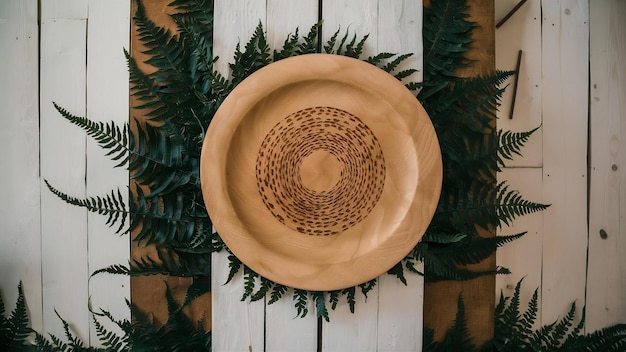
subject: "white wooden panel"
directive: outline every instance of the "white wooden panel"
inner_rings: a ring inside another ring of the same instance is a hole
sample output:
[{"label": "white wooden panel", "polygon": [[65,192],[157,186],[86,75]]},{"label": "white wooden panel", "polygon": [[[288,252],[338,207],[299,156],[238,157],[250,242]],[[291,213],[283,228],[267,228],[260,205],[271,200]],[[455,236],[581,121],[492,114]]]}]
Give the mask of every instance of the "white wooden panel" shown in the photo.
[{"label": "white wooden panel", "polygon": [[292,351],[307,352],[313,352],[317,350],[317,324],[316,311],[313,299],[309,296],[309,302],[307,306],[308,314],[304,318],[296,317],[297,311],[291,298],[293,294],[293,289],[290,289],[283,294],[283,298],[276,302],[266,306],[266,311],[265,316],[266,322],[265,345],[265,351],[272,352],[288,352]]},{"label": "white wooden panel", "polygon": [[[496,36],[496,67],[501,70],[515,70],[519,50],[523,51],[520,69],[513,119],[510,118],[514,87],[514,76],[505,83],[508,87],[503,96],[501,105],[498,112],[498,128],[505,130],[520,131],[528,131],[541,125],[542,92],[541,71],[542,58],[541,37],[541,0],[529,0],[495,32]],[[542,166],[542,129],[536,131],[526,145],[523,151],[524,157],[507,162],[507,166]],[[496,21],[500,21],[520,0],[499,0],[494,2],[496,7]]]},{"label": "white wooden panel", "polygon": [[41,0],[41,19],[87,19],[89,0]]},{"label": "white wooden panel", "polygon": [[413,53],[414,55],[403,62],[397,69],[402,70],[411,68],[419,71],[406,78],[404,82],[413,81],[422,81],[423,73],[422,66],[423,56],[422,25],[423,10],[422,12],[422,2],[418,1],[404,0],[383,0],[379,1],[378,12],[378,27],[377,48],[378,52],[392,52],[400,54]]},{"label": "white wooden panel", "polygon": [[[322,343],[324,351],[345,351],[349,350],[370,351],[375,351],[377,347],[378,291],[380,287],[376,287],[370,294],[370,298],[366,303],[360,292],[356,293],[357,302],[354,314],[349,311],[347,304],[342,303],[336,311],[331,311],[329,324],[324,321],[322,325]],[[349,31],[347,42],[351,41],[355,34],[359,41],[363,36],[370,34],[364,48],[363,59],[378,53],[377,43],[378,39],[378,0],[342,0],[323,2],[322,14],[324,43],[340,28],[339,34],[337,38],[337,45],[345,33]]]},{"label": "white wooden panel", "polygon": [[[113,120],[121,127],[128,121],[128,105],[129,97],[128,72],[122,49],[129,46],[129,28],[130,2],[126,0],[89,0],[89,23],[87,35],[87,116],[94,121],[102,121],[106,123]],[[88,252],[89,272],[114,264],[128,264],[130,247],[128,235],[121,236],[114,233],[114,229],[105,225],[106,217],[92,213],[88,213]],[[106,151],[99,147],[91,137],[87,142],[87,195],[92,196],[109,194],[111,189],[120,189],[123,194],[129,194],[127,189],[129,174],[125,168],[113,168],[117,163],[105,156]],[[94,309],[103,308],[109,310],[117,319],[130,318],[130,313],[124,299],[130,296],[130,277],[104,274],[93,277],[89,283],[89,293]],[[98,340],[95,329],[92,323],[90,337],[92,345],[97,345]],[[112,324],[107,324],[108,328],[113,329]],[[101,323],[107,323],[104,318]]]},{"label": "white wooden panel", "polygon": [[[41,177],[63,191],[77,197],[85,197],[85,134],[62,118],[53,108],[52,100],[76,114],[85,115],[85,104],[86,20],[52,20],[42,20],[41,29],[41,93],[40,97],[41,111],[40,121],[41,135]],[[43,327],[45,331],[63,337],[62,325],[54,313],[55,308],[75,328],[80,338],[86,341],[88,337],[89,316],[88,307],[87,227],[85,210],[66,204],[51,193],[42,182],[41,200],[43,296]]]},{"label": "white wooden panel", "polygon": [[[512,297],[516,284],[523,278],[521,294],[521,307],[525,310],[535,290],[541,286],[542,264],[542,233],[543,213],[539,212],[518,218],[509,226],[504,225],[498,229],[498,235],[511,235],[523,232],[528,232],[525,236],[499,248],[496,253],[497,265],[510,269],[512,273],[508,275],[496,275],[496,304],[498,303],[501,291],[507,297]],[[498,182],[506,181],[510,189],[519,191],[524,198],[536,202],[542,202],[542,168],[505,168],[498,176]],[[535,324],[535,328],[539,328],[539,319]]]},{"label": "white wooden panel", "polygon": [[360,351],[375,351],[378,343],[378,317],[379,311],[378,302],[380,285],[376,285],[368,294],[367,300],[363,295],[357,286],[355,296],[355,312],[351,314],[349,305],[346,301],[346,296],[341,296],[338,304],[335,310],[329,310],[330,323],[324,323],[322,330],[322,351],[327,352]]},{"label": "white wooden panel", "polygon": [[378,0],[335,0],[323,2],[322,14],[323,24],[323,32],[322,36],[325,42],[340,28],[337,40],[337,45],[348,30],[349,32],[347,43],[351,40],[356,33],[357,41],[364,36],[369,34],[369,38],[365,45],[362,57],[367,58],[378,53],[376,47],[378,35]]},{"label": "white wooden panel", "polygon": [[[626,71],[624,67],[626,60],[626,22],[626,2],[618,0],[590,1],[590,47],[591,87],[590,92],[591,146],[589,243],[587,293],[587,327],[589,332],[618,323],[623,323],[626,317],[626,301],[624,297],[626,290],[626,224],[623,219],[626,212],[626,174],[623,170],[626,166],[626,154],[623,150],[623,142],[626,135]],[[601,230],[605,232],[606,236],[600,235]]]},{"label": "white wooden panel", "polygon": [[228,260],[224,252],[213,253],[212,262],[212,350],[216,352],[243,351],[263,351],[264,339],[264,300],[250,303],[239,300],[243,294],[243,275],[240,273],[235,276],[232,281],[225,285],[228,275]]},{"label": "white wooden panel", "polygon": [[[270,305],[266,305],[266,322],[265,351],[303,351],[317,351],[317,322],[315,306],[311,298],[309,302],[309,312],[305,318],[297,318],[292,298],[293,290],[291,289],[284,294],[284,298]],[[318,22],[318,0],[308,0],[294,1],[288,0],[267,0],[267,19],[265,27],[270,48],[279,50],[289,34],[294,34],[297,27],[301,37],[307,34],[312,25]]]},{"label": "white wooden panel", "polygon": [[7,309],[12,310],[18,295],[18,282],[23,281],[32,327],[38,330],[42,329],[41,257],[40,218],[38,97],[38,45],[37,0],[5,0],[0,3],[0,75],[2,82],[0,86],[0,115],[4,124],[0,132],[0,200],[0,234],[0,290]]},{"label": "white wooden panel", "polygon": [[297,1],[289,0],[267,0],[267,20],[266,28],[269,45],[271,49],[279,50],[283,45],[288,34],[294,34],[297,27],[300,37],[306,36],[312,26],[318,22],[318,0],[301,0]]},{"label": "white wooden panel", "polygon": [[[406,278],[409,285],[405,286],[396,278],[388,275],[384,275],[379,278],[378,334],[378,351],[421,351],[422,345],[423,317],[423,300],[424,284],[423,277],[406,272]],[[411,68],[419,69],[420,72],[408,77],[407,80],[421,80],[423,51],[422,36],[422,1],[405,1],[401,0],[387,1],[379,0],[378,10],[377,52],[392,52],[400,54],[415,53],[412,57],[405,61],[399,70]]]},{"label": "white wooden panel", "polygon": [[[264,301],[258,301],[253,303],[241,302],[240,298],[244,291],[241,273],[230,283],[224,286],[229,270],[227,256],[225,252],[212,254],[212,350],[216,352],[231,351],[247,351],[250,347],[254,351],[262,351],[264,343]],[[230,75],[228,65],[231,61],[238,41],[243,49],[260,21],[265,23],[266,13],[266,1],[254,0],[219,0],[214,2],[214,55],[221,57],[215,64],[214,68],[225,76]]]},{"label": "white wooden panel", "polygon": [[213,45],[214,55],[220,58],[213,67],[219,72],[226,76],[230,72],[228,64],[232,62],[236,46],[239,42],[242,51],[250,38],[259,22],[266,24],[266,0],[216,0],[214,3],[214,41]]},{"label": "white wooden panel", "polygon": [[[379,306],[378,329],[378,351],[400,352],[407,351],[422,351],[424,285],[423,276],[406,272],[405,276],[407,281],[406,287],[394,276],[384,275],[379,278]],[[423,265],[419,265],[417,270],[423,270]]]},{"label": "white wooden panel", "polygon": [[581,307],[585,301],[585,287],[587,232],[587,173],[586,156],[587,152],[588,94],[588,42],[589,33],[588,16],[588,1],[580,0],[543,1],[542,62],[543,84],[542,88],[544,169],[543,186],[544,201],[553,205],[544,212],[542,305],[543,322],[552,322],[567,312],[570,303],[575,300]]}]

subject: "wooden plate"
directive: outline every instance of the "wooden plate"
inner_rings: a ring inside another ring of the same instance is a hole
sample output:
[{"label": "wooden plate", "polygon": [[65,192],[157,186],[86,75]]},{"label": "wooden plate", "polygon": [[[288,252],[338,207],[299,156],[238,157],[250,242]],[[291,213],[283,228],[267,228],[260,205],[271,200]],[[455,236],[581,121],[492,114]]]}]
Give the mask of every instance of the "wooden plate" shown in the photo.
[{"label": "wooden plate", "polygon": [[336,55],[310,54],[281,60],[254,73],[236,87],[220,107],[208,129],[202,151],[200,170],[204,200],[215,227],[226,244],[243,263],[262,276],[287,286],[310,290],[332,290],[350,287],[377,277],[398,263],[420,240],[434,214],[442,184],[442,164],[438,140],[429,118],[413,94],[391,75],[363,61]]}]

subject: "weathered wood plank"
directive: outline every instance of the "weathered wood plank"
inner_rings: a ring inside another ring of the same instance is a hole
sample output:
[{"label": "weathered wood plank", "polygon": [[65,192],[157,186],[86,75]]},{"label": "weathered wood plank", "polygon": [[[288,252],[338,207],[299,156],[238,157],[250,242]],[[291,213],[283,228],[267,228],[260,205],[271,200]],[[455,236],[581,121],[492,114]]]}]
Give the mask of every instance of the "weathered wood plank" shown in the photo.
[{"label": "weathered wood plank", "polygon": [[[366,303],[360,292],[356,292],[357,302],[355,312],[351,313],[346,303],[342,302],[335,311],[330,311],[330,322],[322,322],[322,345],[324,351],[339,351],[354,350],[371,351],[376,350],[378,341],[377,331],[378,309],[378,286],[370,294],[370,298]],[[363,58],[377,54],[378,30],[378,0],[361,1],[357,0],[342,0],[342,1],[323,2],[322,14],[323,24],[322,36],[324,43],[339,30],[337,43],[349,32],[347,42],[351,41],[354,36],[359,40],[365,35],[369,35],[364,48]]]},{"label": "weathered wood plank", "polygon": [[326,352],[359,351],[375,351],[378,343],[378,331],[379,293],[379,284],[368,293],[367,299],[362,294],[359,288],[356,289],[355,298],[355,313],[350,312],[350,308],[345,296],[341,296],[338,304],[336,310],[329,310],[330,323],[324,323],[322,330],[322,350]]},{"label": "weathered wood plank", "polygon": [[[406,272],[407,286],[403,285],[397,278],[387,275],[382,275],[379,279],[377,333],[377,347],[379,351],[422,351],[424,281],[423,276]],[[378,0],[378,25],[376,41],[376,52],[391,52],[400,54],[413,53],[414,55],[406,60],[398,67],[398,71],[411,68],[420,70],[406,78],[404,82],[413,81],[421,81],[423,75],[422,68],[423,49],[422,36],[422,3],[418,1],[408,1],[402,0],[386,1]],[[419,264],[418,269],[423,271],[423,265]]]},{"label": "weathered wood plank", "polygon": [[[284,298],[270,305],[266,303],[265,312],[265,351],[317,351],[317,322],[315,306],[311,298],[308,305],[309,312],[305,318],[297,318],[292,298],[293,290],[289,289],[284,295]],[[271,49],[280,49],[288,35],[294,33],[297,27],[301,37],[307,34],[309,30],[318,20],[318,0],[303,0],[296,2],[288,0],[268,0],[266,9],[267,15],[265,26],[269,44]],[[270,298],[266,298],[267,303]]]},{"label": "weathered wood plank", "polygon": [[576,301],[580,307],[585,303],[585,283],[587,238],[587,151],[588,97],[588,45],[580,45],[589,41],[588,2],[581,0],[563,0],[542,2],[543,23],[542,28],[542,62],[543,84],[542,92],[544,152],[543,168],[543,189],[544,201],[553,205],[544,212],[543,244],[542,323],[551,323],[568,311],[570,302]]},{"label": "weathered wood plank", "polygon": [[38,82],[38,42],[37,1],[11,0],[0,3],[0,72],[2,83],[0,87],[0,114],[3,118],[3,127],[0,131],[0,182],[0,222],[3,234],[0,239],[0,288],[7,310],[12,310],[18,295],[17,287],[19,282],[23,282],[32,327],[40,332],[42,325],[41,259],[39,165]]},{"label": "weathered wood plank", "polygon": [[[508,87],[502,98],[502,103],[498,112],[498,128],[503,130],[522,131],[527,131],[541,125],[542,92],[541,71],[542,56],[541,39],[541,0],[530,0],[525,3],[506,23],[496,30],[496,67],[501,70],[515,70],[519,50],[523,51],[513,117],[511,120],[511,104],[513,100],[513,88],[514,76],[505,83]],[[542,130],[538,130],[531,138],[526,145],[523,152],[524,157],[515,159],[506,163],[508,167],[537,167],[542,165]],[[496,13],[496,21],[498,21],[520,1],[517,0],[501,0],[495,1]]]},{"label": "weathered wood plank", "polygon": [[591,154],[589,216],[589,235],[586,314],[586,325],[589,332],[611,325],[624,322],[626,318],[626,301],[623,296],[626,290],[626,239],[623,232],[626,227],[624,220],[626,198],[626,174],[623,170],[626,165],[626,153],[622,150],[626,134],[626,73],[623,66],[626,61],[626,22],[626,2],[616,0],[590,1],[590,99],[590,150]]},{"label": "weathered wood plank", "polygon": [[87,342],[89,334],[88,291],[87,216],[84,209],[68,205],[51,193],[42,180],[47,180],[58,189],[79,198],[85,197],[85,170],[86,136],[81,130],[64,120],[53,107],[52,100],[77,115],[85,115],[86,51],[86,20],[44,19],[41,25],[41,80],[40,99],[41,113],[40,120],[41,138],[41,216],[43,295],[43,330],[63,337],[62,325],[55,313],[55,309],[65,319],[70,322],[80,338]]},{"label": "weathered wood plank", "polygon": [[312,352],[317,350],[317,322],[315,304],[309,295],[309,300],[307,305],[308,313],[304,318],[296,317],[297,311],[291,298],[293,294],[293,289],[290,289],[283,294],[283,298],[278,301],[271,304],[266,304],[265,313],[265,351],[289,352],[293,351]]},{"label": "weathered wood plank", "polygon": [[[129,28],[130,2],[126,0],[89,0],[89,23],[87,37],[87,117],[93,121],[114,122],[121,127],[128,121],[129,101],[128,71],[122,49],[129,46]],[[88,227],[88,260],[90,273],[113,264],[126,264],[129,260],[129,235],[120,236],[113,233],[117,227],[111,228],[105,224],[107,218],[90,212],[87,217]],[[129,172],[124,168],[113,168],[117,164],[104,155],[107,151],[103,149],[90,137],[87,141],[87,176],[86,192],[88,196],[102,196],[117,188],[125,195],[128,195]],[[89,293],[93,308],[103,307],[119,319],[130,318],[130,312],[124,300],[129,298],[130,278],[125,276],[104,274],[93,277],[89,282]],[[92,323],[90,333],[91,343],[95,345],[98,340],[95,327]],[[107,324],[107,320],[101,320],[109,329],[113,329],[113,324]]]},{"label": "weathered wood plank", "polygon": [[[237,275],[230,284],[224,285],[229,271],[227,252],[213,253],[212,260],[212,328],[213,334],[212,345],[213,351],[219,352],[226,351],[245,351],[250,348],[254,351],[262,351],[264,346],[265,322],[264,313],[265,305],[264,301],[258,301],[253,303],[241,302],[240,298],[244,291],[242,274]],[[220,57],[213,68],[225,76],[229,75],[228,65],[232,60],[237,43],[244,46],[253,33],[255,28],[260,22],[265,24],[266,14],[266,3],[254,0],[239,0],[233,1],[219,0],[214,2],[214,55]]]},{"label": "weathered wood plank", "polygon": [[348,35],[347,42],[350,42],[355,35],[359,41],[364,35],[369,35],[369,38],[365,45],[362,57],[366,57],[377,54],[378,22],[378,0],[338,0],[336,1],[327,1],[323,3],[322,13],[323,25],[322,37],[325,42],[332,37],[335,32],[339,30],[337,41],[338,44],[348,30]]},{"label": "weathered wood plank", "polygon": [[[469,332],[476,344],[481,345],[492,338],[494,329],[495,285],[495,276],[484,276],[469,281],[461,282],[448,281],[425,284],[424,301],[424,325],[435,330],[435,340],[440,340],[454,321],[457,310],[457,301],[461,292],[464,300]],[[472,49],[466,55],[472,61],[470,65],[458,70],[457,74],[462,77],[471,77],[482,76],[495,72],[495,41],[494,0],[469,0],[468,20],[478,24],[472,33]],[[473,270],[495,270],[495,254],[477,265],[472,265]],[[486,237],[495,236],[495,229],[485,229],[479,231],[479,235]]]},{"label": "weathered wood plank", "polygon": [[[423,338],[423,311],[424,281],[422,276],[406,272],[407,285],[402,284],[395,276],[384,275],[379,278],[379,314],[377,323],[378,335],[378,351],[421,351]],[[419,265],[417,270],[423,270],[423,265]]]},{"label": "weathered wood plank", "polygon": [[87,19],[89,2],[84,0],[47,0],[45,1],[41,1],[41,19]]}]

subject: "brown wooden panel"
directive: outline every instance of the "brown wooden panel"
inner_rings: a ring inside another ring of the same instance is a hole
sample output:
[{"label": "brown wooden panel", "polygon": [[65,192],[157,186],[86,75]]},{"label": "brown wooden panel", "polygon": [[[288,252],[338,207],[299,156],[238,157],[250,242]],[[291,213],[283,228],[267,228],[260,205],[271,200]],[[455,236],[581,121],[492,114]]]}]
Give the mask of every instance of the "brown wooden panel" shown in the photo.
[{"label": "brown wooden panel", "polygon": [[[165,295],[166,284],[169,286],[177,302],[182,302],[187,288],[192,282],[191,278],[170,277],[162,275],[135,277],[131,278],[131,300],[141,312],[146,313],[155,324],[160,325],[166,322],[168,316]],[[169,15],[170,8],[166,7],[172,0],[152,0],[143,2],[147,16],[159,26],[163,26],[171,30],[175,30],[175,25]],[[195,300],[184,311],[194,322],[203,319],[205,329],[210,330],[211,326],[211,295],[207,294]],[[138,67],[145,72],[151,72],[155,69],[149,65],[142,63],[149,57],[141,52],[145,50],[139,40],[135,24],[131,22],[131,41],[130,53],[137,61]],[[133,241],[131,245],[131,257],[136,259],[155,252],[154,247],[141,248]],[[136,118],[140,121],[147,120],[142,111],[133,108],[136,104],[135,100],[131,95],[130,100],[130,113],[131,119]],[[132,0],[131,14],[135,13],[137,4]],[[131,123],[131,128],[135,128],[135,124]]]},{"label": "brown wooden panel", "polygon": [[[475,344],[481,345],[493,337],[494,329],[495,283],[495,276],[492,275],[464,282],[453,281],[433,283],[426,283],[424,295],[424,326],[434,329],[436,341],[442,339],[448,329],[453,323],[457,309],[457,297],[462,294],[464,301],[469,331]],[[495,41],[494,0],[468,0],[470,20],[478,25],[472,34],[473,40],[472,49],[466,56],[471,60],[475,60],[469,66],[457,72],[462,77],[475,77],[495,72]],[[496,266],[495,254],[481,263],[470,267],[476,270],[494,270]],[[495,236],[495,229],[479,231],[482,236]],[[425,0],[423,5],[428,6],[430,0]]]}]

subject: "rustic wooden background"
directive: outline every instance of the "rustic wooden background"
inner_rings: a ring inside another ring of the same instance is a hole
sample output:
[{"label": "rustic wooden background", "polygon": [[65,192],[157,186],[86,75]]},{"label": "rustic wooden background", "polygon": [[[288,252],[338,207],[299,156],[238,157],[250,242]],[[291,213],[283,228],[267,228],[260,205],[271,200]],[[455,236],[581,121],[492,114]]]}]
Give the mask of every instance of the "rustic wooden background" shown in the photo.
[{"label": "rustic wooden background", "polygon": [[[110,309],[116,317],[129,316],[122,298],[129,296],[129,278],[100,275],[89,280],[89,274],[102,266],[128,261],[129,238],[112,235],[101,217],[66,205],[49,193],[42,181],[46,179],[62,190],[76,196],[97,195],[128,182],[128,174],[103,157],[100,149],[78,129],[66,122],[52,109],[51,101],[96,120],[125,122],[128,118],[128,80],[121,48],[129,46],[129,0],[49,0],[38,5],[36,0],[7,0],[0,2],[0,113],[5,124],[0,131],[0,223],[0,290],[9,310],[14,305],[18,280],[23,280],[34,329],[62,335],[62,327],[54,312],[55,308],[85,340],[97,343],[87,304]],[[623,122],[626,117],[626,80],[623,63],[626,59],[625,3],[619,0],[571,0],[549,1],[530,0],[508,21],[495,32],[496,68],[513,70],[519,49],[524,50],[514,119],[508,119],[511,90],[505,95],[498,125],[503,129],[526,130],[542,125],[525,150],[525,157],[511,164],[500,176],[531,199],[553,204],[549,210],[517,220],[514,229],[502,229],[502,233],[527,230],[528,236],[499,250],[497,264],[509,267],[514,274],[496,278],[496,290],[511,294],[514,284],[524,276],[524,301],[529,299],[535,287],[541,287],[541,323],[549,323],[565,313],[571,301],[587,306],[587,332],[626,319],[626,231],[621,226],[626,211],[620,207],[626,198],[621,142],[626,134]],[[402,297],[420,298],[421,279],[414,277],[407,289],[386,277],[368,303],[357,302],[357,315],[350,315],[344,305],[331,314],[331,323],[321,327],[324,350],[418,350],[422,317],[440,327],[450,323],[450,311],[421,311],[422,307],[399,304]],[[214,317],[216,351],[234,342],[246,349],[252,344],[255,351],[289,349],[290,343],[312,347],[317,339],[317,321],[312,315],[306,319],[292,319],[295,314],[290,300],[266,307],[264,301],[253,305],[237,302],[241,292],[237,285],[219,286],[225,272],[215,272]],[[224,65],[238,39],[245,42],[260,18],[274,45],[297,26],[307,30],[317,19],[316,1],[310,4],[274,1],[259,1],[230,2],[227,8],[216,7],[216,52]],[[414,1],[396,1],[397,6],[380,6],[374,1],[359,2],[359,11],[348,10],[350,1],[335,1],[322,11],[326,28],[347,27],[358,34],[371,33],[369,51],[417,51],[384,31],[419,33],[414,21],[422,16]],[[159,293],[145,291],[146,284],[133,285],[133,299],[153,304]],[[495,22],[516,4],[516,0],[498,0],[495,9]],[[455,300],[457,288],[425,292]],[[149,9],[156,20],[165,19],[162,6],[155,1]],[[240,34],[223,35],[223,43],[217,40],[220,30]],[[235,299],[229,302],[230,291],[236,291]],[[298,16],[280,15],[293,10]],[[161,288],[164,279],[155,278]]]}]

